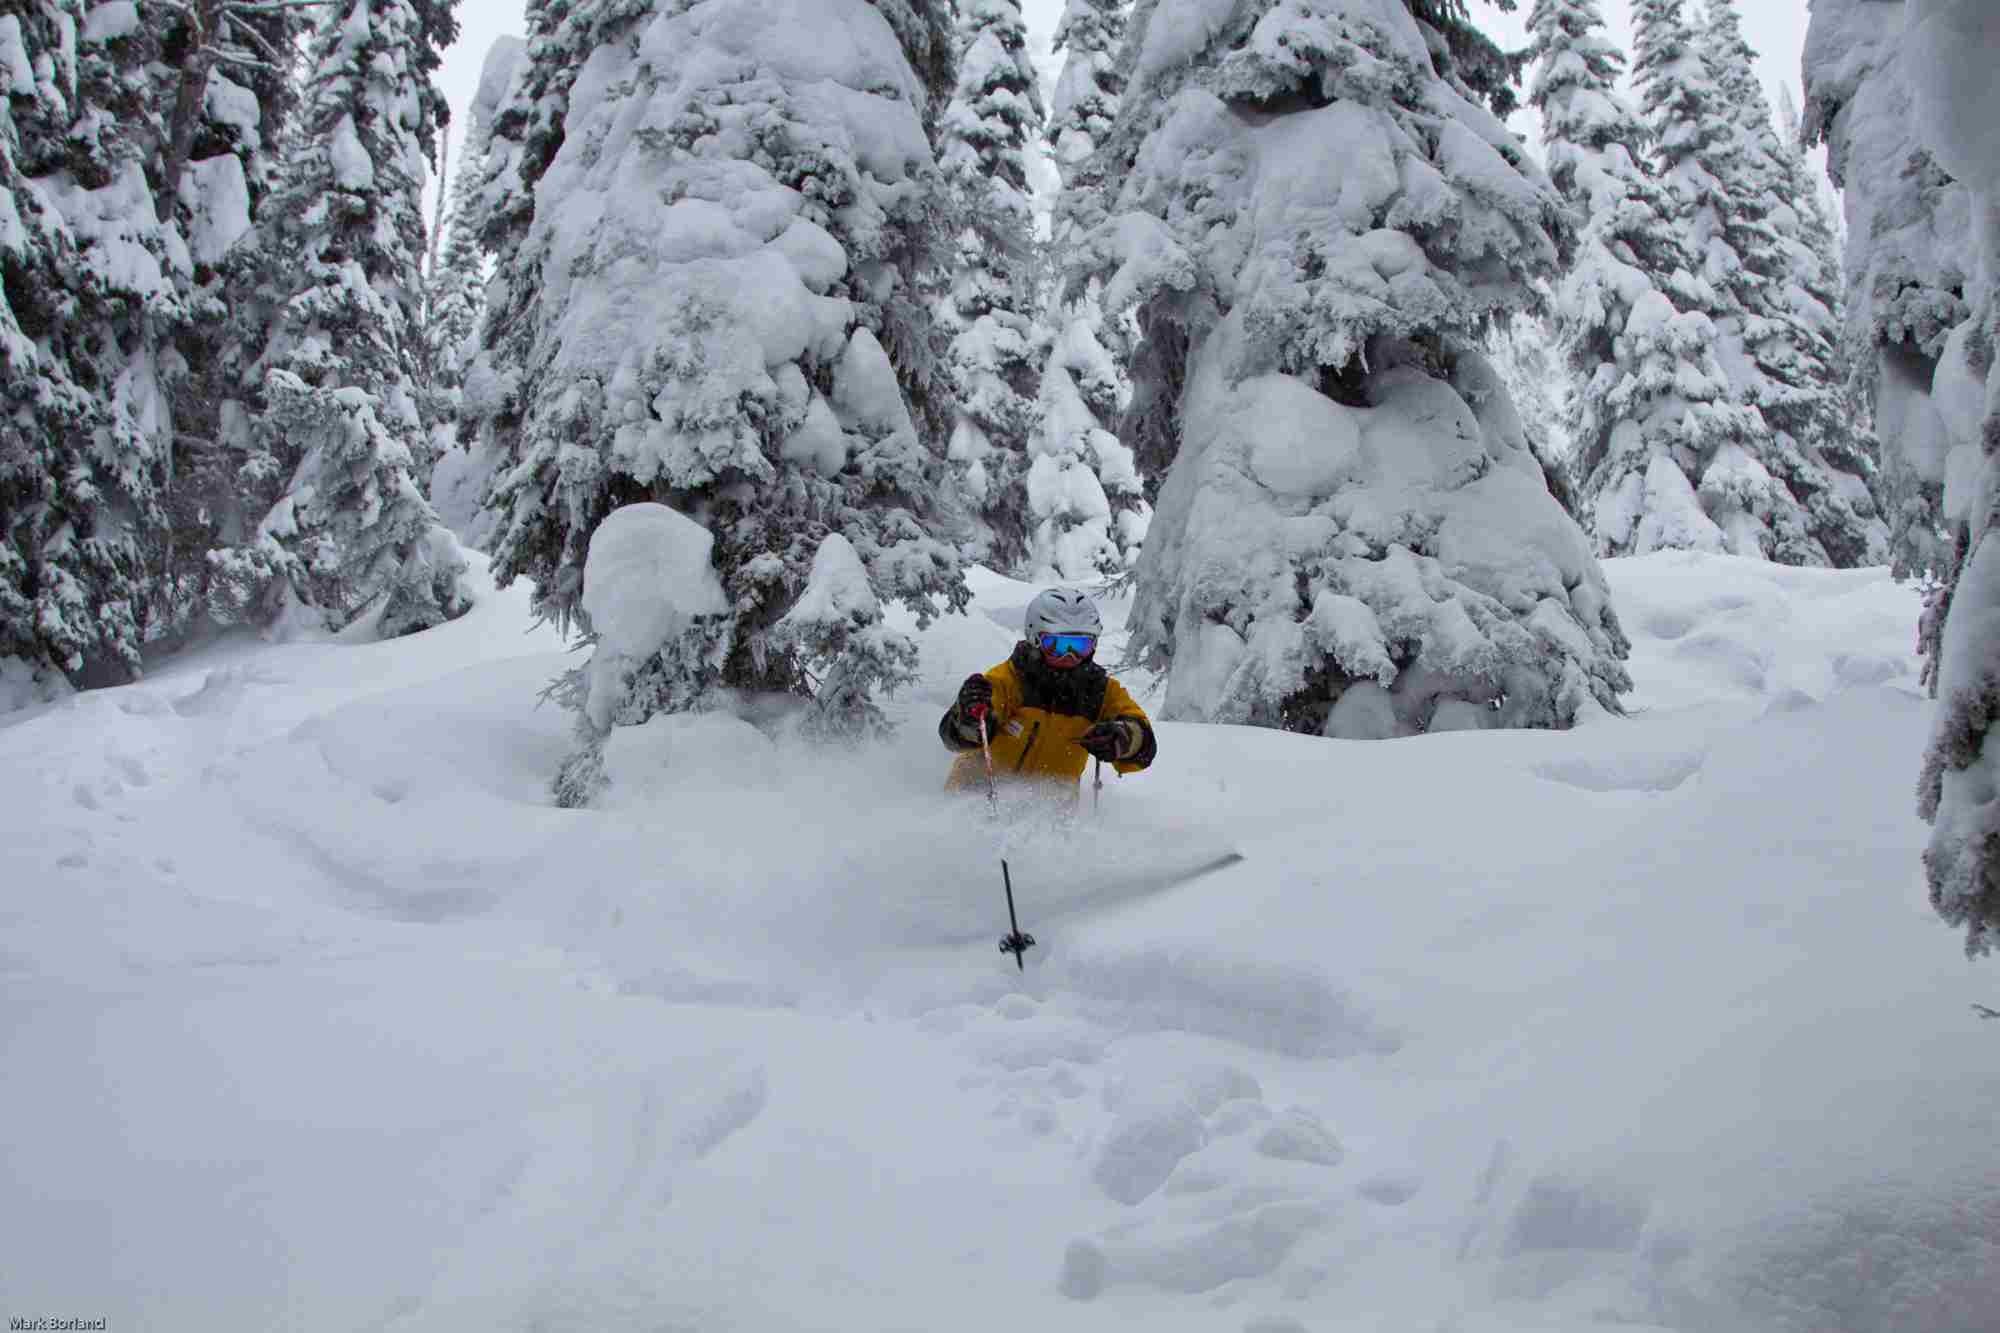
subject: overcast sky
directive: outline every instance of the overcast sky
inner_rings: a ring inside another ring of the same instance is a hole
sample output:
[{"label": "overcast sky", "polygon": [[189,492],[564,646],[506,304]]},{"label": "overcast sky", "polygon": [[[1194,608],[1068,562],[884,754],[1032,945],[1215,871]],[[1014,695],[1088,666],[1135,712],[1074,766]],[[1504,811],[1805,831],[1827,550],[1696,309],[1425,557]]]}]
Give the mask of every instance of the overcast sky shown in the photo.
[{"label": "overcast sky", "polygon": [[[461,39],[446,53],[440,77],[453,112],[452,138],[455,156],[485,53],[496,36],[525,33],[524,6],[517,0],[463,0],[459,9]],[[1797,97],[1800,85],[1799,67],[1808,19],[1806,0],[1738,0],[1746,38],[1759,51],[1761,76],[1774,100],[1780,83],[1789,84]],[[1533,0],[1523,0],[1515,13],[1502,13],[1490,3],[1474,0],[1474,7],[1498,42],[1512,49],[1525,44],[1525,17]],[[1045,70],[1053,73],[1047,47],[1064,0],[1022,0],[1032,39]],[[1629,52],[1631,44],[1630,0],[1604,0],[1604,11],[1617,41]],[[1535,121],[1525,113],[1515,119],[1515,128],[1534,144],[1540,131]]]}]

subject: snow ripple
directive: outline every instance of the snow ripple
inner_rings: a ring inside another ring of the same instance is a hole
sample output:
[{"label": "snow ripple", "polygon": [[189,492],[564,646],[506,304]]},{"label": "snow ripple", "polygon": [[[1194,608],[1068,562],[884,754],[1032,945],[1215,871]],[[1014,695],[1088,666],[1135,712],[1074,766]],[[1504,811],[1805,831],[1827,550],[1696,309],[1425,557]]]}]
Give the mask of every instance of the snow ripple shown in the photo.
[{"label": "snow ripple", "polygon": [[1316,970],[1301,966],[1151,949],[1128,953],[1073,956],[1060,965],[1058,984],[1078,995],[1080,1011],[1095,1021],[1129,1030],[1180,1031],[1222,1038],[1256,1048],[1301,1058],[1342,1058],[1366,1054],[1387,1055],[1399,1049],[1402,1039],[1364,1010],[1358,1001]]}]

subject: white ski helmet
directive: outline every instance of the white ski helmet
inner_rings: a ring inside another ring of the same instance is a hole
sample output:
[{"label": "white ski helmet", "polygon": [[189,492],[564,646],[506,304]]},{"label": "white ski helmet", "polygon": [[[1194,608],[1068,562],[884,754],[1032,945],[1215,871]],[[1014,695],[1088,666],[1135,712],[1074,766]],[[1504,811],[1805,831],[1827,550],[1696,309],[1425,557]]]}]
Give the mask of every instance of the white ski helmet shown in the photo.
[{"label": "white ski helmet", "polygon": [[1059,587],[1042,591],[1033,598],[1025,611],[1024,636],[1032,644],[1042,633],[1074,633],[1098,636],[1102,634],[1102,618],[1096,606],[1087,593],[1075,588]]}]

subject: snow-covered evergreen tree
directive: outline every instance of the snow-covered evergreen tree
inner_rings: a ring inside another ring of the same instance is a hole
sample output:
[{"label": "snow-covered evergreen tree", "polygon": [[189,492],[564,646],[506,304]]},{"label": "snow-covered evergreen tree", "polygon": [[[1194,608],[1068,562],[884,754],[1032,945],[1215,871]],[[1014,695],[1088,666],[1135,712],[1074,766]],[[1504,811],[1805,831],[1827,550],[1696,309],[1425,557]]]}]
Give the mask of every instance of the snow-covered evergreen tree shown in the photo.
[{"label": "snow-covered evergreen tree", "polygon": [[1634,0],[1635,58],[1633,74],[1656,146],[1656,163],[1677,201],[1681,218],[1690,226],[1690,242],[1722,299],[1724,316],[1740,324],[1743,312],[1757,304],[1768,273],[1778,265],[1779,243],[1764,194],[1737,196],[1747,170],[1734,110],[1682,0]]},{"label": "snow-covered evergreen tree", "polygon": [[17,701],[135,675],[160,610],[159,576],[171,542],[167,507],[172,435],[170,338],[187,318],[188,253],[170,205],[163,221],[146,172],[165,136],[149,77],[162,57],[161,34],[128,6],[85,8],[72,0],[9,4],[0,15],[0,67],[10,72],[7,105],[0,109],[0,184],[8,226],[0,227],[0,260],[6,274],[0,356],[7,409],[0,430],[0,696]]},{"label": "snow-covered evergreen tree", "polygon": [[942,367],[925,359],[935,331],[924,285],[952,244],[929,137],[952,64],[942,5],[834,0],[548,3],[533,6],[519,112],[496,119],[494,147],[536,202],[484,218],[499,261],[465,402],[505,460],[487,497],[499,520],[493,558],[499,579],[531,578],[540,610],[593,629],[587,564],[598,528],[620,506],[656,501],[706,531],[727,614],[713,633],[669,636],[632,671],[574,677],[566,695],[582,712],[581,750],[564,772],[562,799],[585,800],[607,720],[638,720],[654,709],[711,705],[721,689],[783,692],[807,701],[811,726],[840,730],[876,720],[873,692],[911,679],[916,645],[882,623],[882,603],[898,601],[926,616],[966,598],[958,556],[943,523],[944,443],[919,427],[912,405],[944,401]]},{"label": "snow-covered evergreen tree", "polygon": [[1101,219],[1104,207],[1104,164],[1096,157],[1099,146],[1108,140],[1119,114],[1125,82],[1116,62],[1125,39],[1130,0],[1067,0],[1052,38],[1052,49],[1065,57],[1050,103],[1047,133],[1062,186],[1053,208],[1051,233],[1059,266],[1063,258],[1062,246],[1072,237],[1085,234]]},{"label": "snow-covered evergreen tree", "polygon": [[1108,427],[1117,421],[1125,391],[1115,361],[1100,339],[1094,308],[1071,310],[1052,340],[1042,376],[1038,423],[1030,442],[1031,464],[1026,477],[1026,501],[1032,526],[1026,564],[1028,576],[1037,581],[1079,582],[1121,574],[1137,556],[1150,516],[1131,452]]},{"label": "snow-covered evergreen tree", "polygon": [[1475,726],[1567,726],[1590,702],[1616,708],[1626,646],[1588,541],[1551,496],[1496,372],[1477,349],[1495,317],[1536,306],[1536,285],[1562,261],[1568,232],[1556,192],[1462,74],[1457,49],[1479,50],[1475,30],[1455,44],[1398,0],[1273,1],[1224,7],[1141,4],[1134,12],[1127,98],[1110,144],[1118,203],[1087,243],[1104,265],[1107,312],[1138,306],[1149,349],[1134,376],[1159,408],[1141,428],[1173,460],[1135,576],[1134,650],[1170,673],[1164,715],[1259,724],[1356,738]]},{"label": "snow-covered evergreen tree", "polygon": [[1938,630],[1934,682],[1940,707],[1920,784],[1920,812],[1936,826],[1925,857],[1933,903],[1946,921],[1964,929],[1969,955],[2000,950],[2000,804],[1995,801],[2000,749],[1987,744],[2000,715],[2000,509],[2000,134],[2000,85],[1992,76],[2000,61],[2000,11],[1980,0],[1912,0],[1904,40],[1904,60],[1913,84],[1918,125],[1938,164],[1965,185],[1971,196],[1969,317],[1951,336],[1934,388],[1948,433],[1972,450],[1970,475],[1946,475],[1945,512],[1964,516],[1957,535],[1963,558],[1952,579],[1948,610]]},{"label": "snow-covered evergreen tree", "polygon": [[1095,150],[1115,123],[1123,83],[1115,67],[1115,54],[1124,37],[1126,0],[1068,0],[1055,34],[1055,47],[1066,55],[1051,106],[1048,135],[1061,182],[1052,216],[1052,256],[1057,275],[1046,316],[1051,333],[1042,374],[1038,426],[1030,442],[1029,505],[1032,528],[1028,566],[1033,578],[1076,582],[1123,572],[1136,558],[1150,515],[1132,452],[1117,438],[1116,427],[1129,392],[1117,357],[1129,340],[1105,328],[1096,286],[1070,262],[1077,253],[1073,243],[1104,217],[1103,165]]},{"label": "snow-covered evergreen tree", "polygon": [[945,179],[964,209],[964,223],[943,320],[951,332],[951,365],[958,407],[948,454],[967,506],[979,515],[966,554],[998,568],[1015,568],[1026,555],[1034,484],[1028,479],[1029,436],[1036,430],[1039,348],[1034,314],[1037,307],[1034,220],[1027,173],[1028,155],[1043,127],[1042,98],[1028,50],[1020,0],[960,0],[962,58],[958,81],[942,125],[940,163]]},{"label": "snow-covered evergreen tree", "polygon": [[465,544],[484,551],[490,541],[492,514],[480,504],[499,459],[490,440],[475,429],[462,431],[466,373],[484,308],[488,256],[482,238],[488,213],[497,203],[497,189],[514,157],[496,145],[495,127],[505,109],[514,105],[520,76],[527,63],[525,41],[503,35],[488,50],[471,109],[461,159],[452,181],[445,242],[434,268],[427,274],[426,347],[436,419],[433,429],[439,448],[428,495],[441,518]]},{"label": "snow-covered evergreen tree", "polygon": [[1808,510],[1786,481],[1809,466],[1784,432],[1774,431],[1766,413],[1796,406],[1786,323],[1774,320],[1773,276],[1785,268],[1784,250],[1770,215],[1769,195],[1749,187],[1743,142],[1728,98],[1682,0],[1634,0],[1635,77],[1654,137],[1657,165],[1675,199],[1676,213],[1716,298],[1710,309],[1719,338],[1718,354],[1736,403],[1756,409],[1756,429],[1730,441],[1705,460],[1695,481],[1701,502],[1731,552],[1795,564],[1827,565],[1832,559],[1811,532]]},{"label": "snow-covered evergreen tree", "polygon": [[1556,289],[1557,335],[1578,387],[1569,410],[1582,515],[1602,554],[1635,554],[1665,547],[1718,551],[1729,545],[1723,529],[1704,510],[1696,485],[1721,455],[1755,448],[1764,426],[1755,412],[1734,402],[1726,376],[1714,353],[1715,329],[1707,314],[1718,303],[1675,219],[1672,202],[1641,164],[1650,135],[1616,88],[1624,58],[1607,36],[1597,0],[1538,0],[1530,16],[1536,72],[1529,97],[1543,113],[1543,137],[1551,178],[1585,223],[1576,261]]},{"label": "snow-covered evergreen tree", "polygon": [[1840,227],[1823,187],[1807,160],[1802,118],[1788,84],[1781,87],[1778,124],[1783,182],[1781,195],[1796,216],[1796,231],[1787,234],[1793,249],[1795,275],[1805,298],[1800,309],[1813,316],[1820,309],[1835,316],[1827,333],[1831,346],[1826,374],[1835,406],[1816,423],[1820,429],[1818,449],[1854,510],[1873,529],[1864,563],[1877,564],[1890,560],[1891,537],[1884,504],[1879,446],[1861,364],[1865,345],[1846,320],[1846,293],[1843,286]]},{"label": "snow-covered evergreen tree", "polygon": [[1887,535],[1866,482],[1868,465],[1841,467],[1840,462],[1864,458],[1869,448],[1846,413],[1837,290],[1807,240],[1805,209],[1817,192],[1799,190],[1790,152],[1779,134],[1754,66],[1755,54],[1744,37],[1735,0],[1709,0],[1700,42],[1737,133],[1736,151],[1719,159],[1735,169],[1722,183],[1736,217],[1752,213],[1768,219],[1776,250],[1755,247],[1741,256],[1763,282],[1735,290],[1744,301],[1741,323],[1748,360],[1738,364],[1739,389],[1760,409],[1775,438],[1768,466],[1806,510],[1808,534],[1831,563],[1842,568],[1887,561]]},{"label": "snow-covered evergreen tree", "polygon": [[425,275],[424,321],[421,333],[428,392],[432,395],[434,420],[447,431],[454,431],[463,376],[464,345],[476,329],[481,306],[484,260],[469,207],[470,177],[462,168],[451,183],[447,211],[440,224],[444,235],[435,260]]},{"label": "snow-covered evergreen tree", "polygon": [[270,623],[297,604],[328,628],[343,628],[364,617],[374,631],[390,636],[429,627],[463,610],[463,555],[422,494],[430,451],[428,400],[418,376],[424,230],[420,198],[444,102],[429,73],[456,29],[447,5],[420,7],[411,0],[350,0],[333,11],[313,38],[301,134],[288,143],[284,171],[265,236],[269,328],[231,442],[242,452],[238,473],[247,525],[239,538],[209,556],[217,574],[211,600],[218,618]]},{"label": "snow-covered evergreen tree", "polygon": [[[1852,279],[1861,288],[1849,318],[1867,329],[1877,353],[1876,404],[1890,494],[1922,502],[1934,486],[1936,512],[1948,526],[1952,554],[1932,569],[1947,580],[1927,610],[1923,636],[1939,712],[1919,783],[1919,812],[1936,826],[1924,858],[1933,905],[1947,922],[1963,930],[1969,955],[2000,949],[2000,807],[1995,801],[2000,749],[1988,743],[2000,706],[2000,543],[1994,540],[2000,440],[2000,136],[2000,89],[1991,76],[2000,56],[2000,12],[1981,0],[1818,0],[1809,32],[1806,67],[1810,132],[1825,137],[1834,181],[1846,185]],[[1904,561],[1926,557],[1921,540],[1898,552]]]},{"label": "snow-covered evergreen tree", "polygon": [[1914,94],[1901,63],[1904,4],[1862,0],[1816,0],[1806,48],[1806,136],[1828,147],[1828,176],[1841,190],[1846,217],[1845,306],[1848,336],[1859,362],[1855,370],[1881,442],[1879,487],[1891,533],[1891,559],[1899,576],[1947,576],[1955,562],[1942,495],[1952,452],[1975,448],[1959,422],[1960,444],[1953,445],[1932,393],[1950,336],[1969,315],[1971,195],[1938,164],[1916,123]]},{"label": "snow-covered evergreen tree", "polygon": [[1554,335],[1543,318],[1522,313],[1509,320],[1496,320],[1483,348],[1516,410],[1530,451],[1543,472],[1552,495],[1573,519],[1579,514],[1571,470],[1573,451],[1566,416],[1576,390],[1572,373],[1559,354]]},{"label": "snow-covered evergreen tree", "polygon": [[[1503,120],[1518,107],[1518,84],[1528,59],[1525,52],[1506,53],[1481,27],[1472,14],[1471,0],[1404,0],[1405,7],[1424,27],[1436,61],[1450,72],[1450,77],[1467,94]],[[1513,9],[1518,0],[1498,0],[1498,8]]]},{"label": "snow-covered evergreen tree", "polygon": [[299,75],[291,57],[314,11],[242,0],[192,0],[162,10],[166,22],[160,60],[149,65],[153,102],[169,110],[160,116],[148,171],[162,204],[167,200],[166,182],[175,180],[169,212],[187,241],[192,268],[186,283],[190,315],[173,333],[173,400],[174,444],[168,502],[171,540],[159,578],[160,632],[198,631],[207,621],[214,573],[207,554],[240,533],[239,458],[228,437],[241,423],[223,415],[237,410],[243,368],[261,348],[263,256],[260,240],[278,178],[283,140],[295,131]]},{"label": "snow-covered evergreen tree", "polygon": [[[1822,181],[1816,177],[1808,161],[1801,112],[1788,84],[1780,88],[1777,131],[1782,177],[1781,192],[1796,215],[1796,229],[1791,238],[1795,243],[1798,280],[1815,303],[1841,317],[1837,322],[1844,323],[1839,219],[1834,215]],[[1837,357],[1845,355],[1845,341],[1836,338]]]}]

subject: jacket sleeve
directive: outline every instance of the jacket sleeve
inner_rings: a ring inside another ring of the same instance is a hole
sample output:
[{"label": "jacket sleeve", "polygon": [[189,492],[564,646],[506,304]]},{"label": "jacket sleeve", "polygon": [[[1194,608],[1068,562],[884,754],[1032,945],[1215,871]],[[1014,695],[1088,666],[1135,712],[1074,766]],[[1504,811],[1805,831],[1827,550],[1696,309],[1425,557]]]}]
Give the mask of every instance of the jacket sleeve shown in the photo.
[{"label": "jacket sleeve", "polygon": [[1145,712],[1115,677],[1107,678],[1105,695],[1097,721],[1124,719],[1136,722],[1145,737],[1141,749],[1129,760],[1115,762],[1114,769],[1120,773],[1130,773],[1144,770],[1151,765],[1157,754],[1157,742],[1153,727]]}]

